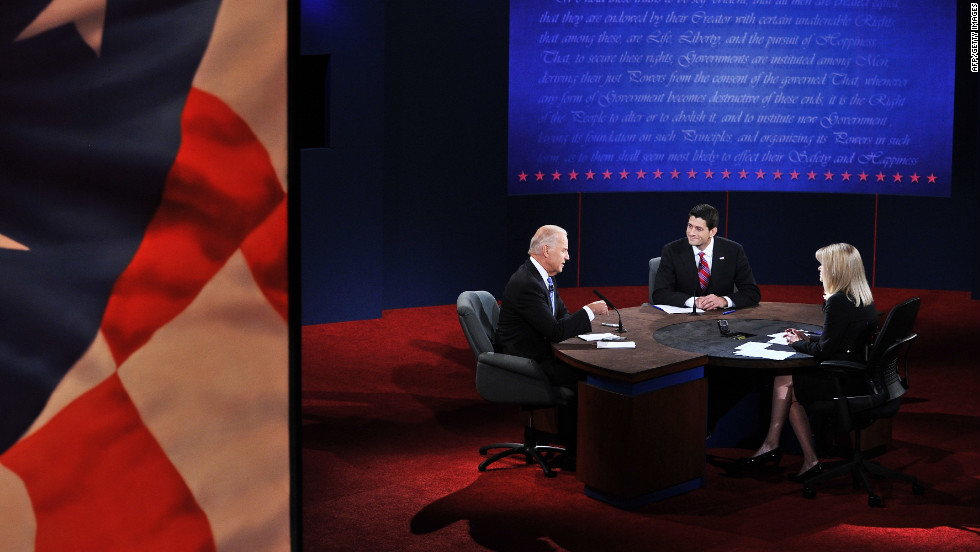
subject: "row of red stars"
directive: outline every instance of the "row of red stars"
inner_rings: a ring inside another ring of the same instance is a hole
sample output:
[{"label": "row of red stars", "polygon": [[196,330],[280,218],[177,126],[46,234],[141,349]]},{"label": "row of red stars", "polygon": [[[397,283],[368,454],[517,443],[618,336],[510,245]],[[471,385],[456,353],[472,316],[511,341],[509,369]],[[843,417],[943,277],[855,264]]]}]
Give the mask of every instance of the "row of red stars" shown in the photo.
[{"label": "row of red stars", "polygon": [[[922,176],[915,173],[910,175],[903,175],[896,171],[895,175],[886,175],[881,172],[875,175],[870,175],[863,171],[859,174],[853,175],[846,171],[839,175],[842,181],[850,181],[852,176],[856,176],[862,181],[867,181],[869,177],[874,176],[878,182],[883,182],[887,178],[893,178],[892,182],[901,182],[907,176],[912,183],[918,183]],[[595,180],[596,175],[601,175],[603,180],[611,180],[614,174],[618,174],[621,180],[628,179],[632,173],[625,170],[615,173],[607,170],[602,173],[596,173],[591,170],[583,174],[587,180]],[[729,179],[736,174],[741,179],[747,179],[749,174],[754,174],[757,180],[764,180],[767,173],[761,170],[751,173],[743,169],[736,173],[726,170],[719,173],[722,179]],[[649,173],[656,179],[662,179],[663,175],[668,174],[673,179],[678,179],[681,174],[687,174],[689,179],[695,179],[699,173],[692,169],[684,173],[674,169],[668,173],[658,170]],[[808,180],[817,180],[818,173],[811,170],[807,173],[800,173],[795,170],[787,174],[791,180],[799,180],[801,176],[806,176]],[[530,176],[534,176],[536,181],[544,181],[546,174],[539,171],[533,175],[526,174],[523,170],[518,176],[520,181],[526,182]],[[560,181],[565,174],[556,171],[550,174],[552,181]],[[777,170],[772,173],[772,180],[782,180],[784,173]],[[822,173],[824,180],[833,180],[837,175],[829,171]],[[567,180],[577,180],[580,174],[573,170],[567,175]],[[716,173],[710,169],[703,172],[705,179],[713,179]],[[635,173],[637,180],[646,179],[647,172],[640,170]],[[931,173],[927,178],[929,183],[935,183],[937,177]]]}]

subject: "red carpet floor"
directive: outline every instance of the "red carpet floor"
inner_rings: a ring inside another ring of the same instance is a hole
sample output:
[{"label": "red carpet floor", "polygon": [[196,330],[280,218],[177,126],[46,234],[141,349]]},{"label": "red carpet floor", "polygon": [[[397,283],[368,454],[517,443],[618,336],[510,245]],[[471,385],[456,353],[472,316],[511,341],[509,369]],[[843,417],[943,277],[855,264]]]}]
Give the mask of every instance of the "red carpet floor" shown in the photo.
[{"label": "red carpet floor", "polygon": [[[886,507],[869,508],[864,491],[853,491],[846,478],[823,486],[814,500],[802,499],[800,487],[785,478],[799,466],[800,457],[788,454],[780,472],[742,477],[729,477],[723,465],[752,451],[740,449],[709,449],[704,488],[632,511],[623,511],[586,497],[573,472],[547,480],[537,468],[517,460],[498,462],[490,471],[480,474],[478,447],[492,442],[521,439],[520,421],[512,408],[484,403],[474,390],[474,360],[460,329],[453,305],[384,312],[382,319],[304,327],[303,332],[302,409],[302,523],[304,551],[438,551],[445,550],[548,551],[641,550],[696,551],[856,550],[871,551],[980,550],[980,367],[974,347],[980,346],[980,304],[966,293],[876,289],[877,305],[882,311],[915,294],[923,300],[916,328],[920,336],[912,350],[912,385],[894,422],[893,440],[877,461],[919,477],[928,490],[916,497],[906,483],[875,482]],[[764,301],[820,302],[819,287],[762,286]],[[634,306],[645,300],[646,287],[603,288],[603,293],[619,307]],[[591,289],[562,289],[563,299],[573,308],[593,300]]]}]

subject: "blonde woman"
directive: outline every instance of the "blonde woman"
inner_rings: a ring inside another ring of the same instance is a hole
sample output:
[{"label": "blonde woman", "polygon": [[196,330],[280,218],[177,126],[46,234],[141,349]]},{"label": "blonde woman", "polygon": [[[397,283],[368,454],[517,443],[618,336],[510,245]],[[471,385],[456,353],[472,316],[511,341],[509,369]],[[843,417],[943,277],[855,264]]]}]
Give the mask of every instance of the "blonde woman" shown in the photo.
[{"label": "blonde woman", "polygon": [[[844,243],[836,243],[818,249],[815,256],[819,263],[818,272],[824,291],[824,321],[821,335],[811,335],[796,329],[788,329],[785,335],[787,342],[797,351],[812,355],[818,360],[836,359],[864,361],[870,338],[877,326],[877,313],[860,254],[854,246]],[[742,466],[761,466],[771,462],[777,467],[783,455],[778,441],[787,418],[803,451],[803,462],[798,473],[790,476],[791,480],[799,482],[822,472],[823,468],[816,455],[812,439],[812,430],[803,406],[798,400],[798,396],[823,396],[828,390],[827,384],[814,369],[804,369],[790,375],[779,375],[774,378],[771,420],[765,440],[753,456],[739,460]],[[860,391],[865,386],[862,378],[845,383],[851,390]]]}]

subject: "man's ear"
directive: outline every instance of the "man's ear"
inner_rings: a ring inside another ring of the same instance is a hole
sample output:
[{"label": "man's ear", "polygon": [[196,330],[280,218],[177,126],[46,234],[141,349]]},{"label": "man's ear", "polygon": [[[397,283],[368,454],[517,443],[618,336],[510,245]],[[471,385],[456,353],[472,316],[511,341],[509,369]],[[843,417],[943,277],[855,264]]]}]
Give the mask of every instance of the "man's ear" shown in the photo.
[{"label": "man's ear", "polygon": [[718,229],[717,227],[713,228],[709,231],[709,236],[713,238],[717,233]]}]

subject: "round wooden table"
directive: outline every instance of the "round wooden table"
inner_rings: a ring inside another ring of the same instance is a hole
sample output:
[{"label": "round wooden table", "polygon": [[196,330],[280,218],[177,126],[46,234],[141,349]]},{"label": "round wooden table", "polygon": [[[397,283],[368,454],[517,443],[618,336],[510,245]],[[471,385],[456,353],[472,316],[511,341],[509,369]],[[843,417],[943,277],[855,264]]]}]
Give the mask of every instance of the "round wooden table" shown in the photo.
[{"label": "round wooden table", "polygon": [[[553,345],[557,358],[586,372],[587,380],[578,386],[578,457],[577,476],[589,496],[628,509],[702,487],[704,481],[707,414],[707,383],[704,376],[706,367],[747,368],[772,371],[817,365],[811,356],[798,353],[781,360],[735,355],[735,348],[750,341],[769,342],[769,334],[778,333],[790,327],[818,332],[824,316],[820,304],[765,303],[726,314],[719,310],[698,315],[670,314],[649,305],[620,310],[626,333],[619,334],[637,345],[628,349],[598,349],[597,344],[577,337]],[[614,328],[601,325],[619,321],[614,311],[593,321],[593,333],[616,333]],[[721,336],[716,321],[726,318],[732,333],[752,334],[740,339]],[[792,351],[788,346],[770,345],[770,349]]]}]

